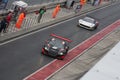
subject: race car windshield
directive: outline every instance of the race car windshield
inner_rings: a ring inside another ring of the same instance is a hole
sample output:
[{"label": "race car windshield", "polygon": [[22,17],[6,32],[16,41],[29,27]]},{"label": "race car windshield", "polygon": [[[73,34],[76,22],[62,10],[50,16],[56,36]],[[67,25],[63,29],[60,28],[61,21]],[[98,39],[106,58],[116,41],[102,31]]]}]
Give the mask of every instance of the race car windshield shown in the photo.
[{"label": "race car windshield", "polygon": [[64,41],[57,39],[53,39],[55,40],[52,40],[48,43],[52,46],[54,46],[59,48],[64,49],[64,44],[61,43]]},{"label": "race car windshield", "polygon": [[94,19],[87,17],[86,17],[82,20],[92,23],[94,23]]}]

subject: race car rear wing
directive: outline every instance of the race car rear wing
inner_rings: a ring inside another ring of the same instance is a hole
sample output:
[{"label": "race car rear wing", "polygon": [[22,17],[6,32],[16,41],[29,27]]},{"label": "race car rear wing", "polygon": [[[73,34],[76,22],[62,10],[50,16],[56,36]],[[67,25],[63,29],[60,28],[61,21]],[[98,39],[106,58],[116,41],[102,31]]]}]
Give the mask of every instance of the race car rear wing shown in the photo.
[{"label": "race car rear wing", "polygon": [[67,38],[62,37],[52,33],[52,34],[49,35],[57,38],[68,42],[72,42],[73,41]]}]

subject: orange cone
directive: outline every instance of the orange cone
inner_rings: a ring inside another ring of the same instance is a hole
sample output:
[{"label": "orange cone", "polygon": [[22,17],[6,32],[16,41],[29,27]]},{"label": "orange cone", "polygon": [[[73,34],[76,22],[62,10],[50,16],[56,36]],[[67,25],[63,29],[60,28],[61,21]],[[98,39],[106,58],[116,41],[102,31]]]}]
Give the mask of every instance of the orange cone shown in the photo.
[{"label": "orange cone", "polygon": [[54,10],[52,14],[52,17],[55,18],[57,14],[60,10],[60,5],[58,4]]}]

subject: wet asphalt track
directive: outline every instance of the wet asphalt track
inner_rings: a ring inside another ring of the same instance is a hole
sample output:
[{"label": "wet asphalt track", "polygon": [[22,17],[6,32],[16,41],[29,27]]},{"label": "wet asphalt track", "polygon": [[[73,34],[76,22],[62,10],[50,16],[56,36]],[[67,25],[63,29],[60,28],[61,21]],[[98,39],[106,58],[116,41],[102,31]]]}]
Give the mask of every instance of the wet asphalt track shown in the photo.
[{"label": "wet asphalt track", "polygon": [[100,23],[100,24],[97,30],[93,31],[89,31],[82,28],[77,27],[78,19],[82,17],[78,17],[76,18],[71,20],[64,23],[62,23],[51,28],[43,30],[34,34],[28,36],[17,40],[4,45],[0,46],[0,80],[20,80],[32,73],[38,69],[42,67],[47,64],[53,60],[54,59],[40,54],[42,45],[45,39],[47,39],[50,33],[54,33],[71,39],[73,41],[70,45],[70,48],[72,48],[83,41],[90,37],[101,30],[107,26],[120,18],[119,11],[120,13],[120,4],[118,4],[113,6],[88,14],[88,15],[93,17],[97,19]]}]

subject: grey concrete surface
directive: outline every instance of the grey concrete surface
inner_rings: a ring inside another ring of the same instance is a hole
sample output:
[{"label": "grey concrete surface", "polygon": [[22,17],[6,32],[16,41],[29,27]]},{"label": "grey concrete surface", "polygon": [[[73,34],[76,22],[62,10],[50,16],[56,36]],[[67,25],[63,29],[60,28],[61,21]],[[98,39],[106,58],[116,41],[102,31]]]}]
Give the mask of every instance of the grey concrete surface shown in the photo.
[{"label": "grey concrete surface", "polygon": [[88,71],[90,70],[88,69],[91,69],[103,56],[111,49],[120,41],[120,36],[119,38],[120,34],[120,27],[118,28],[112,32],[108,35],[106,36],[100,41],[92,47],[83,53],[84,54],[80,56],[71,63],[60,70],[60,71],[48,78],[48,80],[78,80]]},{"label": "grey concrete surface", "polygon": [[19,29],[15,28],[15,24],[12,24],[12,22],[8,28],[8,32],[1,35],[0,38],[0,43],[1,43],[14,38],[20,36],[31,32],[45,27],[49,25],[54,24],[67,19],[74,17],[78,15],[80,15],[92,10],[94,10],[101,7],[106,6],[110,4],[110,2],[103,1],[101,4],[102,5],[96,6],[92,6],[89,4],[85,4],[80,12],[76,14],[74,11],[74,9],[70,9],[70,10],[63,8],[61,8],[61,10],[58,14],[56,18],[53,19],[52,16],[52,11],[55,9],[48,9],[47,11],[43,16],[43,18],[42,18],[40,23],[37,23],[37,19],[38,15],[34,14],[36,13],[28,14],[23,22],[22,27],[21,25],[21,29],[17,30]]},{"label": "grey concrete surface", "polygon": [[[102,56],[117,43],[118,40],[119,42],[119,39],[115,38],[116,37],[118,37],[120,35],[119,31],[117,31],[115,32],[119,34],[116,34],[116,36],[110,37],[106,42],[105,40],[105,43],[104,43],[101,41],[99,45],[97,46],[99,47],[93,47],[93,50],[91,51],[87,50],[89,51],[84,54],[86,55],[82,55],[83,57],[81,58],[80,56],[78,59],[74,60],[76,62],[71,63],[69,63],[73,65],[69,65],[64,68],[53,76],[48,79],[53,80],[76,80],[78,79],[93,66],[97,61],[96,59],[98,59],[98,61],[101,57]],[[5,34],[2,36],[0,36],[0,40],[4,41],[5,40],[16,37],[17,36],[25,34],[34,30],[36,30],[46,26],[52,24],[60,21],[64,19],[66,19],[62,17],[70,18],[69,16],[72,16],[73,17],[82,13],[74,14],[74,11],[73,13],[71,9],[70,12],[71,10],[70,14],[69,15],[67,14],[66,16],[66,13],[69,13],[67,12],[65,12],[66,10],[64,12],[61,11],[62,14],[59,14],[57,18],[55,19],[51,19],[51,17],[49,16],[46,16],[46,19],[44,20],[43,21],[42,20],[40,24],[37,24],[31,23],[35,25],[30,26],[28,26],[32,24],[27,24],[29,25],[24,27],[22,26],[21,30],[18,30],[12,26],[11,25],[10,30],[12,30],[13,27],[13,32],[11,31],[10,32]],[[31,22],[28,23],[34,22],[36,21],[36,17],[35,20],[31,15],[27,15],[28,20],[28,22],[31,17]],[[102,53],[101,51],[99,55],[99,52],[97,55],[95,52],[95,50],[102,51]],[[95,54],[96,54],[96,55],[92,55],[89,53]],[[89,10],[89,8],[87,7],[85,8]],[[49,14],[50,15],[48,10],[48,13],[44,13],[47,14]],[[47,19],[49,19],[47,22],[46,20]],[[114,40],[110,38],[113,38],[114,37],[114,39]],[[105,44],[106,43],[106,45],[101,45],[103,44]],[[46,25],[46,21],[48,24]],[[112,42],[112,40],[114,41],[116,42]],[[84,12],[84,11],[85,10],[81,11]],[[62,15],[63,13],[64,15],[64,16]],[[109,44],[110,41],[111,44]],[[51,11],[54,9],[50,10]],[[38,27],[36,26],[39,25]],[[94,53],[93,51],[94,49]],[[108,41],[109,39],[109,42]]]}]

